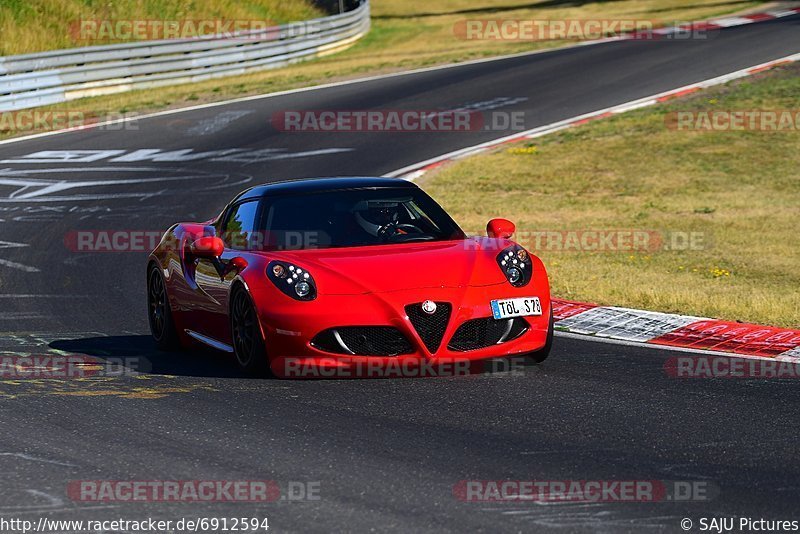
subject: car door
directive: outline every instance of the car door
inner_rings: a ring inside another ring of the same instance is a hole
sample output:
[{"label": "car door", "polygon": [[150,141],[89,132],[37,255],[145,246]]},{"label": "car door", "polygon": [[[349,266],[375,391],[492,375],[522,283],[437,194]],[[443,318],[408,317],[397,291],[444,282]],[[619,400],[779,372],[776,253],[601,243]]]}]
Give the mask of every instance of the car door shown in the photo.
[{"label": "car door", "polygon": [[230,260],[249,250],[259,247],[261,208],[261,202],[257,200],[246,200],[230,206],[222,218],[217,228],[217,234],[226,245],[223,254],[218,260],[200,259],[197,265],[195,279],[204,301],[203,311],[200,316],[201,320],[197,326],[199,333],[230,345],[229,300],[230,287],[236,275],[235,269],[221,276],[220,272],[224,270]]}]

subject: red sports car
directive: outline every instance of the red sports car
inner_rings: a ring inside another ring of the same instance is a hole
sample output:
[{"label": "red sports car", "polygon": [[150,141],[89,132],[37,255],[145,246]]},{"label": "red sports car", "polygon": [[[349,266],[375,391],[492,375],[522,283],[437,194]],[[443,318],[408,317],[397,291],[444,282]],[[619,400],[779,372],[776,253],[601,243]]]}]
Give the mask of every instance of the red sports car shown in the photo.
[{"label": "red sports car", "polygon": [[401,371],[398,376],[449,365],[456,372],[460,365],[501,357],[525,355],[540,363],[550,354],[553,326],[548,277],[542,262],[510,239],[516,227],[509,220],[493,219],[487,226],[488,237],[468,237],[435,201],[414,184],[404,180],[380,178],[329,178],[272,183],[251,188],[235,197],[214,220],[198,223],[179,223],[170,228],[150,256],[147,268],[149,323],[152,334],[160,349],[174,349],[199,343],[233,354],[241,367],[249,371],[270,370],[282,377],[386,376],[385,370]]}]

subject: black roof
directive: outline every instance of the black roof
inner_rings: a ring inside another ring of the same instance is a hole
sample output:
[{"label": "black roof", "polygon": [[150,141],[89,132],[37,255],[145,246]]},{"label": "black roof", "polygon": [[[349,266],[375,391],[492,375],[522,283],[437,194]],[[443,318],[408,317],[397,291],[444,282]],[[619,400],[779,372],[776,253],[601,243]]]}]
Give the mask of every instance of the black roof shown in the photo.
[{"label": "black roof", "polygon": [[406,180],[397,178],[361,177],[338,177],[334,178],[321,178],[281,181],[264,184],[250,188],[239,195],[236,200],[259,198],[266,196],[274,196],[321,192],[349,189],[378,188],[416,188],[416,185]]}]

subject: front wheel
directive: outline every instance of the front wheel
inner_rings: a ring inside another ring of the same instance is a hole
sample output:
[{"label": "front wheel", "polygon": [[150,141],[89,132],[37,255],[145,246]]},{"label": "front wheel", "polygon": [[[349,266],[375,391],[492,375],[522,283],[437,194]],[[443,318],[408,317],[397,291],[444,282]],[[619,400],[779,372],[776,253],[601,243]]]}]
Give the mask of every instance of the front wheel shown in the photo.
[{"label": "front wheel", "polygon": [[159,349],[170,351],[180,349],[180,344],[175,326],[173,321],[165,281],[158,266],[152,265],[148,272],[148,317],[151,334]]},{"label": "front wheel", "polygon": [[262,337],[257,315],[255,308],[249,295],[246,290],[239,288],[232,295],[230,319],[234,353],[237,363],[242,369],[251,374],[263,374],[267,367],[267,360],[264,342]]},{"label": "front wheel", "polygon": [[540,363],[546,360],[550,354],[552,347],[554,332],[554,318],[551,306],[547,336],[545,346],[537,351],[526,354],[526,356],[536,363]]}]

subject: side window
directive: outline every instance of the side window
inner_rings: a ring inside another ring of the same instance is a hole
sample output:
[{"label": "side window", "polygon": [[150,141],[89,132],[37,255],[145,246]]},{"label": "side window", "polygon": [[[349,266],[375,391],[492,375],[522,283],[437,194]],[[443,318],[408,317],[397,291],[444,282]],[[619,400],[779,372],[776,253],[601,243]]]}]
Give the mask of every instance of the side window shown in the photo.
[{"label": "side window", "polygon": [[241,203],[233,207],[228,214],[222,229],[222,238],[228,248],[239,250],[247,250],[260,247],[258,239],[259,235],[257,224],[257,218],[259,202],[256,200]]}]

